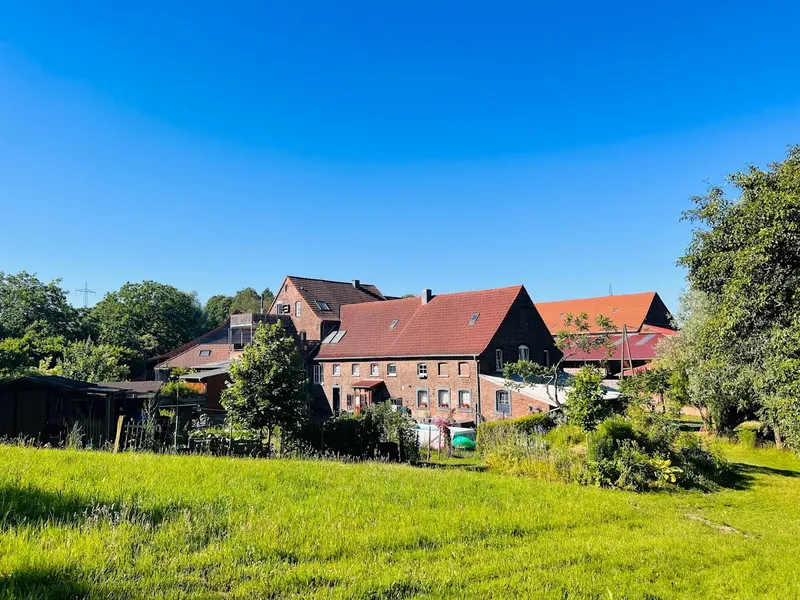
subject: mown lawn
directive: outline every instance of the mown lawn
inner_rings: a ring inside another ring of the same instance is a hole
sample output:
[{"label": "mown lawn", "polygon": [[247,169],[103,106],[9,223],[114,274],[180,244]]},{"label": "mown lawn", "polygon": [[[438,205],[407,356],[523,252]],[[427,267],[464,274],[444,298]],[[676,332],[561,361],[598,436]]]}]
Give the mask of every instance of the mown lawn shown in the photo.
[{"label": "mown lawn", "polygon": [[638,494],[519,479],[445,465],[427,469],[394,465],[113,454],[1,446],[0,451],[0,598],[154,598],[256,598],[299,597],[330,598],[800,598],[800,460],[784,452],[727,447],[727,452],[741,467],[740,488],[707,494],[697,492]]}]

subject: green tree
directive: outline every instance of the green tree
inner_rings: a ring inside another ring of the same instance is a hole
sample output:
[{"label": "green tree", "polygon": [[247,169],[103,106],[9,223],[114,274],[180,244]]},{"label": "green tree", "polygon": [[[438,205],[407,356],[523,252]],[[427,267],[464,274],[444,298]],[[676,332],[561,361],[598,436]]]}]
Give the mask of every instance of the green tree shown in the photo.
[{"label": "green tree", "polygon": [[205,330],[205,318],[195,295],[178,290],[171,286],[151,281],[139,283],[126,283],[118,291],[109,293],[93,308],[92,317],[96,321],[99,334],[99,341],[105,344],[130,348],[148,357],[171,350],[199,336]]},{"label": "green tree", "polygon": [[[97,344],[90,339],[70,343],[64,348],[63,357],[55,359],[55,366],[49,369],[45,368],[40,369],[47,374],[56,375],[92,383],[107,381],[120,381],[128,378],[129,370],[126,362],[129,358],[129,349],[103,344]],[[51,362],[46,359],[47,363]]]},{"label": "green tree", "polygon": [[0,338],[22,338],[30,325],[37,321],[46,329],[49,335],[64,335],[70,337],[76,330],[78,318],[77,312],[67,301],[66,291],[59,286],[60,280],[43,283],[36,276],[23,271],[15,275],[0,271]]},{"label": "green tree", "polygon": [[260,434],[262,440],[266,436],[270,445],[275,427],[280,427],[283,435],[296,430],[306,415],[308,404],[306,372],[294,339],[285,332],[281,325],[276,323],[272,325],[260,324],[254,336],[253,342],[245,348],[240,359],[232,363],[230,369],[230,385],[223,393],[222,402],[228,413],[228,417],[235,424]]},{"label": "green tree", "polygon": [[228,317],[232,313],[233,297],[222,295],[214,295],[208,299],[205,305],[204,310],[206,320],[208,328],[212,329],[217,327],[223,323]]},{"label": "green tree", "polygon": [[31,358],[30,352],[30,346],[21,338],[7,338],[0,341],[0,381],[16,378],[36,372],[36,367]]},{"label": "green tree", "polygon": [[585,365],[579,369],[567,394],[567,401],[568,407],[567,416],[568,422],[577,425],[586,431],[593,431],[598,424],[614,414],[618,408],[618,404],[614,399],[606,398],[606,393],[602,385],[602,375],[599,369],[590,365]]},{"label": "green tree", "polygon": [[[695,343],[688,357],[690,396],[699,393],[725,400],[726,411],[719,411],[717,429],[726,427],[733,408],[752,410],[754,402],[780,438],[780,430],[795,428],[800,415],[792,411],[771,410],[771,402],[787,394],[789,390],[779,391],[786,371],[779,366],[789,364],[800,349],[800,340],[782,335],[782,331],[791,331],[795,317],[800,310],[800,151],[800,146],[791,148],[785,161],[774,163],[765,170],[754,167],[728,176],[728,185],[739,193],[738,198],[730,199],[721,187],[712,187],[706,195],[693,198],[695,207],[683,215],[695,225],[691,244],[679,263],[688,269],[688,279],[693,289],[705,295],[708,309],[708,325],[696,339],[706,345],[705,349]],[[691,385],[693,368],[695,379],[702,379],[702,388]]]}]

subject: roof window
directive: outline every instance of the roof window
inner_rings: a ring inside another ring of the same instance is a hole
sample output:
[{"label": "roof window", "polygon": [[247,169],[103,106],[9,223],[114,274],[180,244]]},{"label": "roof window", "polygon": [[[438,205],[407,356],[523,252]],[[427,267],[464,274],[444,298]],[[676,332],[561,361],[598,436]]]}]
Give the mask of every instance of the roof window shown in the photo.
[{"label": "roof window", "polygon": [[205,350],[200,350],[199,355],[199,356],[204,357],[210,356],[211,354],[211,350],[207,349],[203,349]]},{"label": "roof window", "polygon": [[325,301],[317,300],[315,302],[321,311],[326,312],[330,312],[331,310],[329,306]]},{"label": "roof window", "polygon": [[389,329],[393,329],[398,325],[399,321],[400,320],[396,319],[392,321],[389,327]]},{"label": "roof window", "polygon": [[470,325],[474,325],[477,321],[480,315],[480,313],[474,313],[471,317],[468,324]]}]

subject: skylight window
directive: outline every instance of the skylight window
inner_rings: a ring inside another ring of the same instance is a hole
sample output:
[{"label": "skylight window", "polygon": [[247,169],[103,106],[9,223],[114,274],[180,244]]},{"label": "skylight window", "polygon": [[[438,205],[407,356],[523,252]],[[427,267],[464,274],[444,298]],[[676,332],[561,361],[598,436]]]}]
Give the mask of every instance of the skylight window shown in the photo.
[{"label": "skylight window", "polygon": [[474,325],[477,321],[480,315],[480,313],[474,313],[471,317],[468,324],[470,325]]},{"label": "skylight window", "polygon": [[615,313],[617,313],[619,309],[618,308],[614,308],[612,312]]},{"label": "skylight window", "polygon": [[399,321],[400,320],[396,319],[392,321],[389,327],[389,329],[393,329],[398,325]]},{"label": "skylight window", "polygon": [[315,301],[320,310],[324,312],[330,312],[331,310],[329,306],[325,301],[317,300]]},{"label": "skylight window", "polygon": [[339,331],[335,331],[329,334],[321,343],[324,344],[338,344],[348,331],[345,330],[341,330]]},{"label": "skylight window", "polygon": [[211,354],[211,350],[206,349],[204,350],[200,350],[199,355],[199,356],[204,357],[210,356]]},{"label": "skylight window", "polygon": [[648,334],[634,345],[639,346],[646,344],[649,341],[654,337],[655,337],[655,334]]}]

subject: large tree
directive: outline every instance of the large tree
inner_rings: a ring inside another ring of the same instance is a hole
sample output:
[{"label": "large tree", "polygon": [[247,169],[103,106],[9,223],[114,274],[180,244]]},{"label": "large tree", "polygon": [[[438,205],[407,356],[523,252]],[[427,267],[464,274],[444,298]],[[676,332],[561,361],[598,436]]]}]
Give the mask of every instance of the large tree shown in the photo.
[{"label": "large tree", "polygon": [[201,334],[205,328],[205,319],[195,294],[181,291],[171,286],[151,281],[139,283],[126,283],[118,291],[109,293],[93,308],[92,315],[99,332],[99,341],[106,344],[131,348],[147,356],[153,356],[173,349],[191,340]]},{"label": "large tree", "polygon": [[687,268],[691,287],[706,296],[711,313],[701,339],[711,347],[688,359],[704,376],[703,385],[709,395],[750,395],[760,403],[764,416],[777,431],[796,427],[800,415],[791,410],[771,410],[770,405],[778,398],[789,398],[794,392],[782,381],[787,371],[780,366],[800,355],[800,336],[783,334],[792,329],[800,310],[800,146],[790,149],[786,160],[772,164],[766,170],[755,167],[728,176],[729,187],[739,193],[737,198],[730,198],[722,187],[712,187],[706,195],[693,198],[695,207],[683,215],[695,225],[691,244],[679,263]]},{"label": "large tree", "polygon": [[75,331],[78,320],[78,312],[67,302],[67,292],[59,286],[60,280],[56,280],[45,283],[39,280],[36,276],[23,271],[15,275],[0,271],[0,338],[20,338],[24,336],[29,327],[35,323],[46,329],[49,335],[60,335],[71,336]]},{"label": "large tree", "polygon": [[215,328],[222,324],[228,317],[232,313],[233,297],[222,295],[214,295],[207,300],[204,309],[205,317],[209,328]]},{"label": "large tree", "polygon": [[[129,369],[126,362],[130,359],[129,355],[130,351],[124,348],[103,344],[97,344],[90,339],[69,343],[64,349],[62,357],[55,359],[55,365],[48,369],[45,363],[39,368],[43,373],[89,382],[120,381],[125,379],[129,374]],[[47,364],[51,360],[45,359]]]},{"label": "large tree", "polygon": [[276,323],[271,325],[260,324],[254,336],[253,342],[246,347],[240,359],[232,363],[230,369],[231,384],[223,393],[222,401],[232,422],[270,439],[275,428],[280,427],[283,432],[294,430],[305,415],[308,405],[306,373],[294,339],[285,332],[281,325]]}]

